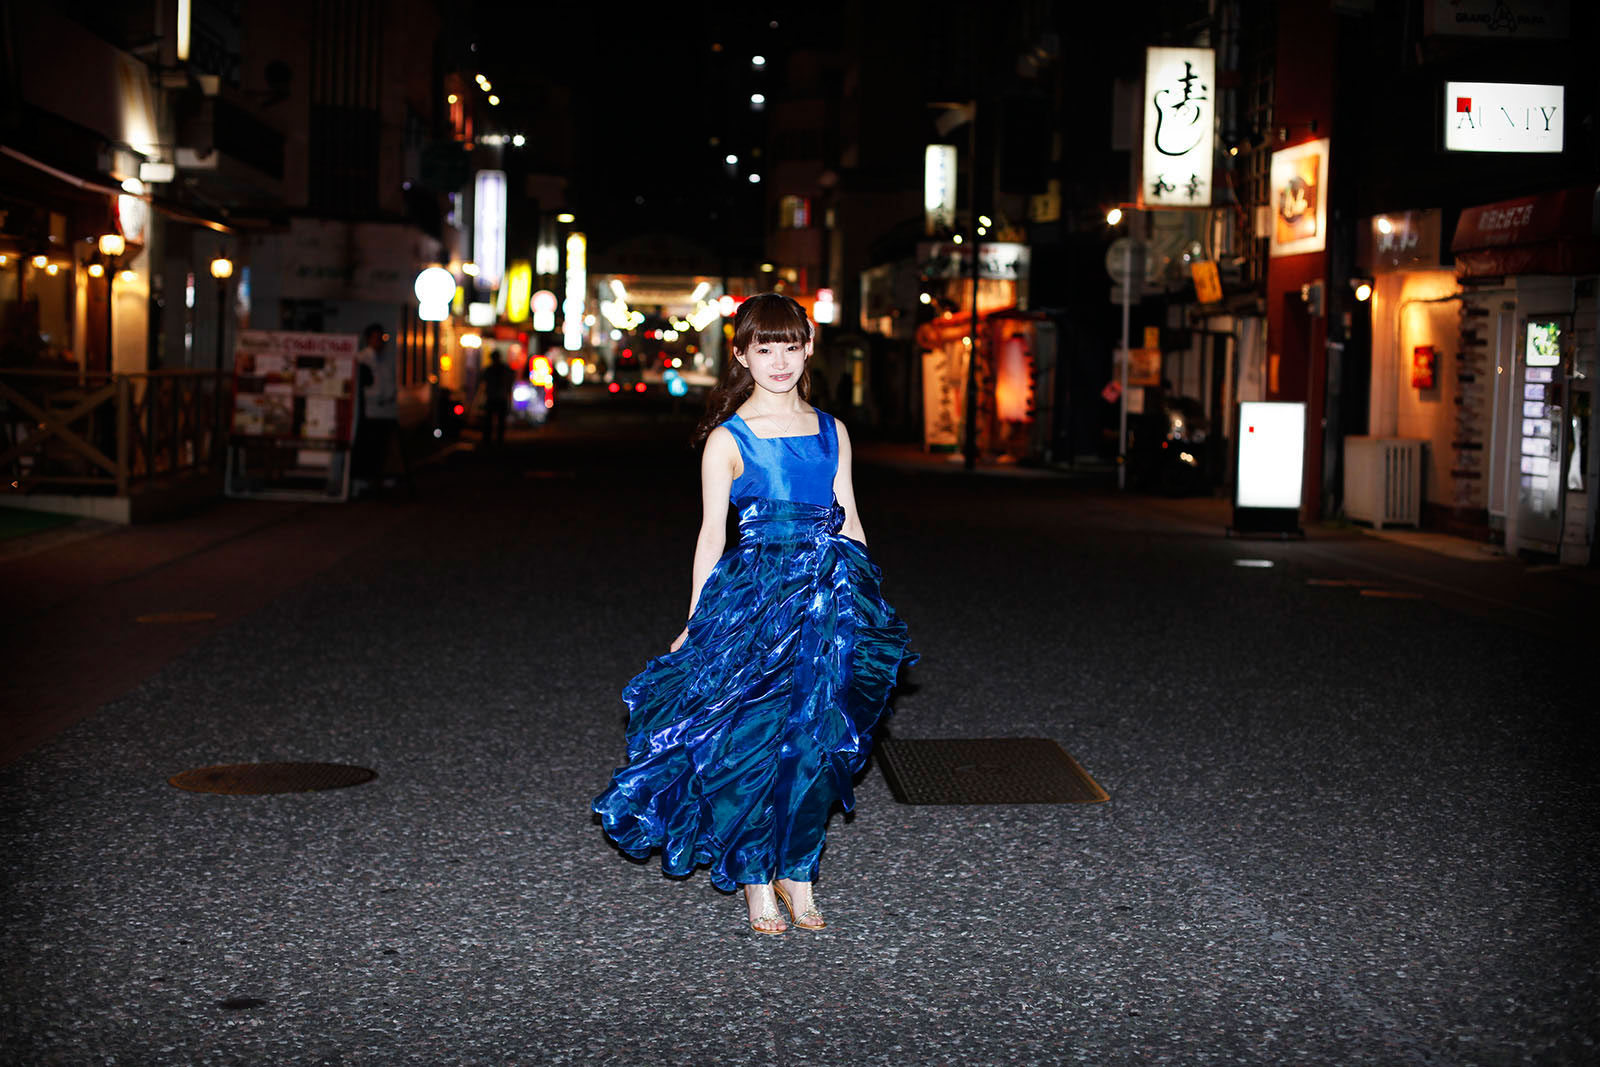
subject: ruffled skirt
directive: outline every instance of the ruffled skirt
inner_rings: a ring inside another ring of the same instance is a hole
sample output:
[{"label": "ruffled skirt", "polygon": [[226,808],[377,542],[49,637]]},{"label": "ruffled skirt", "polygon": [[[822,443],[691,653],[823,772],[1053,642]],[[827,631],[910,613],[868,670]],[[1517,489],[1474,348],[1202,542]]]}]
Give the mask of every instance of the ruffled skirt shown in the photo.
[{"label": "ruffled skirt", "polygon": [[887,702],[901,666],[913,663],[905,625],[880,595],[881,574],[862,544],[839,535],[844,511],[789,501],[758,499],[740,502],[740,543],[718,561],[704,586],[680,650],[652,660],[622,691],[629,713],[626,763],[592,805],[611,840],[637,859],[659,849],[665,873],[682,876],[705,864],[719,889],[785,878],[814,882],[829,816],[834,807],[853,808],[852,782],[869,757],[873,732],[889,713]]}]

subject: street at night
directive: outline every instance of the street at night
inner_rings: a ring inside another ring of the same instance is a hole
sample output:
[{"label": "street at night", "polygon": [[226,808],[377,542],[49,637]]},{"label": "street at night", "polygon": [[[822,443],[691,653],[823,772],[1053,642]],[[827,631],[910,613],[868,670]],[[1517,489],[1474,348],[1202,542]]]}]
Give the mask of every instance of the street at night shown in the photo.
[{"label": "street at night", "polygon": [[[769,941],[745,930],[739,899],[623,857],[606,843],[587,806],[623,753],[618,683],[663,649],[681,615],[697,501],[685,422],[595,412],[510,447],[500,463],[464,451],[425,469],[416,498],[233,515],[106,533],[5,563],[6,579],[100,566],[100,576],[59,601],[7,602],[8,647],[30,694],[54,679],[123,678],[3,773],[7,1056],[15,1062],[117,1062],[1430,1063],[1584,1062],[1596,1041],[1595,727],[1572,657],[1595,637],[1557,620],[1594,587],[1507,561],[1459,561],[1350,531],[1321,531],[1303,543],[1229,539],[1205,506],[1117,499],[1100,478],[973,474],[865,445],[858,486],[871,546],[923,659],[901,679],[893,737],[1045,737],[1059,740],[1112,797],[1104,804],[939,807],[897,804],[874,765],[859,785],[857,814],[834,818],[821,883],[830,930]],[[194,766],[274,760],[332,761],[376,769],[370,784],[296,796],[215,796],[174,790],[165,779]],[[214,611],[217,620],[141,626],[138,614]],[[1544,597],[1502,601],[1506,569]]]},{"label": "street at night", "polygon": [[1600,552],[1594,400],[1600,357],[1600,6],[1581,0],[1047,0],[575,5],[506,0],[0,0],[0,1065],[885,1065],[1576,1065],[1600,1062]]}]

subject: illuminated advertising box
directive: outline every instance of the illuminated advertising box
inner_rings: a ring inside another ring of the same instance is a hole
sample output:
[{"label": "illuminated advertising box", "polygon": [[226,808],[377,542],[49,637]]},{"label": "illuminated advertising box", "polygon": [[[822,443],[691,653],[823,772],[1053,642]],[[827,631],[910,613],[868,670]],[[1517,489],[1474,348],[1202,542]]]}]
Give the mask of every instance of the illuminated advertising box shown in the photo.
[{"label": "illuminated advertising box", "polygon": [[1234,527],[1241,531],[1299,532],[1298,517],[1302,493],[1306,407],[1303,402],[1242,402],[1239,406],[1238,435],[1239,439],[1234,516]]},{"label": "illuminated advertising box", "polygon": [[1325,138],[1273,152],[1270,165],[1270,194],[1272,198],[1273,218],[1270,233],[1270,255],[1274,257],[1324,251],[1326,241],[1328,163],[1330,139]]},{"label": "illuminated advertising box", "polygon": [[1215,58],[1212,49],[1152,47],[1146,49],[1144,99],[1141,203],[1147,207],[1205,207],[1212,203]]},{"label": "illuminated advertising box", "polygon": [[1564,85],[1473,82],[1447,82],[1445,86],[1444,113],[1444,146],[1447,151],[1508,153],[1561,153],[1564,146]]},{"label": "illuminated advertising box", "polygon": [[927,145],[925,153],[924,198],[926,233],[933,234],[953,228],[955,221],[955,210],[957,163],[957,149],[951,145]]},{"label": "illuminated advertising box", "polygon": [[507,180],[504,171],[486,170],[476,174],[474,192],[474,254],[478,272],[478,285],[486,289],[498,288],[504,275],[506,255],[507,201]]}]

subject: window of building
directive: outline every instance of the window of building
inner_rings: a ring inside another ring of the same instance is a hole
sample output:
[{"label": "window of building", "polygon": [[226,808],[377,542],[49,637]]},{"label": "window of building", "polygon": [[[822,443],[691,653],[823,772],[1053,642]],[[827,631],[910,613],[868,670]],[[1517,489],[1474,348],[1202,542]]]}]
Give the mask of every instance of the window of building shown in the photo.
[{"label": "window of building", "polygon": [[810,198],[799,196],[784,196],[780,202],[779,228],[788,229],[805,229],[811,227],[811,207]]}]

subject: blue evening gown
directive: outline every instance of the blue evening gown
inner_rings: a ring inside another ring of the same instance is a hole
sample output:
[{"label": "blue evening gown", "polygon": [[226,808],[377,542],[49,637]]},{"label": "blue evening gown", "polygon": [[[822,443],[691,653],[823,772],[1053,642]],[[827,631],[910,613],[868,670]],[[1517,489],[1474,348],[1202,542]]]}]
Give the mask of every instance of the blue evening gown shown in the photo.
[{"label": "blue evening gown", "polygon": [[641,859],[659,848],[665,873],[681,876],[708,864],[713,884],[725,890],[780,878],[814,882],[831,810],[853,807],[852,779],[864,766],[900,667],[917,661],[908,647],[907,627],[879,594],[880,572],[861,543],[840,535],[844,514],[831,488],[838,468],[838,440],[833,418],[819,410],[817,435],[758,438],[736,413],[723,423],[737,440],[745,468],[729,492],[739,517],[739,542],[716,563],[705,583],[680,649],[654,659],[625,688],[628,762],[591,806],[622,851]]}]

